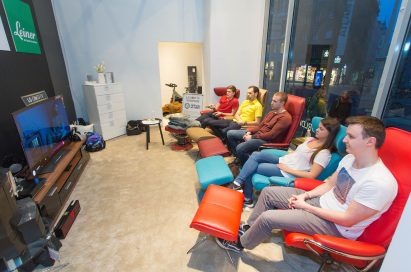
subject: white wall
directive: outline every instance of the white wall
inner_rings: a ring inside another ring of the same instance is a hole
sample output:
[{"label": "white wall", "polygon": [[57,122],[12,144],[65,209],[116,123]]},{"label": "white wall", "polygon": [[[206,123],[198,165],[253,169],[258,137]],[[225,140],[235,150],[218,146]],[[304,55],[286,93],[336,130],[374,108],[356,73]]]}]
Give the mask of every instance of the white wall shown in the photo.
[{"label": "white wall", "polygon": [[203,93],[210,94],[213,103],[217,100],[212,91],[213,87],[233,84],[241,89],[241,99],[245,99],[245,90],[250,85],[259,85],[265,0],[117,0],[72,0],[68,1],[52,0],[56,20],[68,72],[69,80],[78,117],[87,117],[82,87],[86,74],[95,74],[93,66],[104,60],[108,71],[113,71],[116,81],[121,82],[125,91],[127,119],[141,119],[154,110],[161,116],[161,89],[158,52],[158,42],[194,42],[203,43],[204,65],[204,82]]},{"label": "white wall", "polygon": [[[262,48],[265,4],[266,0],[211,0],[206,4],[205,11],[205,36],[204,55],[206,70],[206,78],[208,73],[207,83],[210,89],[217,86],[225,86],[232,84],[241,90],[240,100],[245,99],[247,87],[251,85],[259,86]],[[210,95],[212,103],[217,101],[215,95]]]},{"label": "white wall", "polygon": [[188,87],[188,75],[187,66],[197,66],[197,86],[203,86],[203,62],[202,43],[186,43],[162,42],[158,45],[160,69],[160,83],[162,98],[162,105],[169,103],[172,93],[172,88],[165,86],[166,83],[173,83],[177,84],[176,90],[181,96],[185,91],[185,87]]},{"label": "white wall", "polygon": [[158,56],[158,42],[165,41],[190,42],[202,42],[203,32],[203,0],[157,0],[153,1],[143,0],[72,0],[68,1],[52,0],[58,30],[62,45],[77,115],[87,117],[84,101],[82,86],[86,74],[95,74],[94,67],[97,63],[104,61],[108,71],[113,71],[115,80],[122,83],[125,95],[127,119],[141,119],[154,110],[161,116],[161,103],[159,65]]},{"label": "white wall", "polygon": [[411,262],[408,260],[409,256],[408,248],[411,243],[411,237],[410,233],[411,225],[411,195],[409,195],[407,203],[405,207],[389,248],[380,270],[381,272],[404,271],[411,271]]}]

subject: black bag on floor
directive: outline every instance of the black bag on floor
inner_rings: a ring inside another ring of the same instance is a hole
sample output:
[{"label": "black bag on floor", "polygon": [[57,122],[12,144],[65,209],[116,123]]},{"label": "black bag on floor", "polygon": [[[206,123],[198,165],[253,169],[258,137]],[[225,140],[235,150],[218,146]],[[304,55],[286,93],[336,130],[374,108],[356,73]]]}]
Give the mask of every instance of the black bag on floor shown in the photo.
[{"label": "black bag on floor", "polygon": [[142,120],[129,120],[126,127],[126,133],[128,136],[133,135],[138,135],[145,131],[145,127],[142,123]]}]

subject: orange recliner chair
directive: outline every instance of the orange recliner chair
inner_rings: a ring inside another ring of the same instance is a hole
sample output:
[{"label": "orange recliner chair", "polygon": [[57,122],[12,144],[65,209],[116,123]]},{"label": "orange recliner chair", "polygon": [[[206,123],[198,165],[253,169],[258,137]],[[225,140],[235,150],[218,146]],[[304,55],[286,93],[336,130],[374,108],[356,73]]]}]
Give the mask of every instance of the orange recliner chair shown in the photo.
[{"label": "orange recliner chair", "polygon": [[[398,193],[393,203],[387,212],[365,229],[362,235],[356,240],[351,240],[324,235],[316,234],[312,236],[300,233],[291,233],[284,231],[285,243],[288,246],[311,250],[322,258],[323,262],[319,269],[321,272],[325,265],[329,264],[335,261],[346,263],[351,265],[358,271],[367,271],[376,263],[384,258],[387,249],[390,243],[411,190],[411,173],[409,165],[411,158],[411,133],[395,128],[388,128],[385,142],[379,151],[379,154],[384,163],[390,170],[398,182]],[[310,190],[322,183],[316,180],[304,179],[295,179],[295,187],[305,190]]]},{"label": "orange recliner chair", "polygon": [[286,136],[282,142],[273,143],[269,143],[263,144],[262,148],[266,148],[287,149],[299,126],[305,107],[305,98],[289,94],[287,103],[285,105],[285,109],[291,114],[292,118],[292,123],[290,127]]}]

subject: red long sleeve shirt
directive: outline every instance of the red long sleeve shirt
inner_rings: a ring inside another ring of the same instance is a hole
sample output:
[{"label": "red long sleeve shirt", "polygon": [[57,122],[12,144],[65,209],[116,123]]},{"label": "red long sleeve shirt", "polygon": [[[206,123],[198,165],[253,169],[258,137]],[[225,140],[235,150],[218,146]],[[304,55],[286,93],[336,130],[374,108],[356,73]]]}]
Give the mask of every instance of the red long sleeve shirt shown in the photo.
[{"label": "red long sleeve shirt", "polygon": [[252,127],[247,129],[248,132],[251,132],[253,138],[265,140],[269,142],[275,142],[282,141],[286,135],[291,124],[292,118],[290,114],[286,111],[278,114],[274,113],[274,111],[270,111],[263,119],[258,126]]}]

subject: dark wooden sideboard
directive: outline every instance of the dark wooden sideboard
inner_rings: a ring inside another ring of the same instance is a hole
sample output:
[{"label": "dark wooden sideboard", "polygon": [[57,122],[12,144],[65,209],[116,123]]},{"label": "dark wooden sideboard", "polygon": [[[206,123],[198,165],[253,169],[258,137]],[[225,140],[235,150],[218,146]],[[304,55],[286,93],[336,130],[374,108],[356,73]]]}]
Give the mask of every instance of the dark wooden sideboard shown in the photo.
[{"label": "dark wooden sideboard", "polygon": [[52,224],[54,224],[58,218],[58,216],[63,208],[76,184],[90,157],[87,151],[86,152],[83,145],[84,141],[70,143],[66,148],[68,152],[57,164],[53,172],[41,175],[39,177],[47,179],[46,180],[42,188],[33,196],[33,200],[38,204],[41,215],[52,219]]}]

